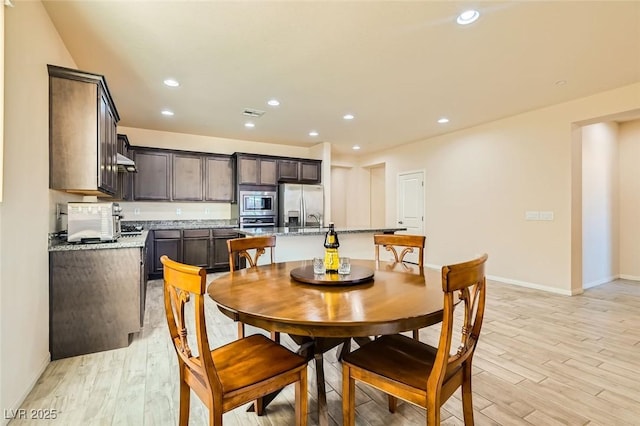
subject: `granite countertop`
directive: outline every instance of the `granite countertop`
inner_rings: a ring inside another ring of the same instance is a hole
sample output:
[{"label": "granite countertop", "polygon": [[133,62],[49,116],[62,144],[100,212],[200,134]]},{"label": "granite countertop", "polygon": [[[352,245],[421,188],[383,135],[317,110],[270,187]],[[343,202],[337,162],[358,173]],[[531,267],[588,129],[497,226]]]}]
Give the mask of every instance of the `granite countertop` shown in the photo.
[{"label": "granite countertop", "polygon": [[94,250],[101,249],[135,248],[137,247],[141,248],[144,247],[148,234],[148,230],[143,230],[140,235],[130,236],[122,236],[117,241],[111,242],[89,243],[71,243],[66,241],[66,239],[53,236],[50,236],[49,241],[49,252],[60,251]]},{"label": "granite countertop", "polygon": [[[259,228],[239,229],[238,233],[248,236],[262,236],[266,235],[287,236],[306,236],[325,235],[329,228],[325,227],[321,228],[317,227],[298,227],[294,228],[286,227],[279,227],[277,228]],[[392,233],[406,230],[406,228],[385,228],[348,227],[342,228],[337,227],[335,231],[339,234],[358,233]]]},{"label": "granite countertop", "polygon": [[238,228],[238,223],[237,219],[213,219],[211,220],[162,220],[140,221],[122,221],[122,225],[129,225],[142,226],[142,228],[146,230],[167,229],[201,229],[224,228]]}]

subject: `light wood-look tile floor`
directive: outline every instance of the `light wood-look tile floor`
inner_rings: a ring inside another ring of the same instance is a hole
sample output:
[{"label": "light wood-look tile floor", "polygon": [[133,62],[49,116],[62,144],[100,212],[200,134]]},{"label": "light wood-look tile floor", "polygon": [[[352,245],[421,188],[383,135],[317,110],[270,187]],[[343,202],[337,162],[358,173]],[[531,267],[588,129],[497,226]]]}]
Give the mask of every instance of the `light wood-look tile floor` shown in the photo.
[{"label": "light wood-look tile floor", "polygon": [[[582,296],[567,297],[491,282],[488,286],[485,321],[474,361],[473,389],[476,425],[640,425],[640,282],[619,280],[586,291]],[[178,407],[177,362],[168,336],[162,302],[162,281],[149,281],[145,327],[127,348],[82,356],[51,362],[23,404],[22,409],[57,409],[57,419],[49,423],[65,425],[177,425]],[[424,411],[409,404],[402,403],[394,415],[386,410],[386,397],[378,391],[359,384],[356,395],[357,425],[425,425]],[[265,416],[259,417],[241,407],[223,415],[225,425],[293,425],[293,389],[290,385],[270,405]],[[334,350],[325,355],[325,374],[331,424],[342,425],[341,404],[341,369]],[[207,308],[210,345],[217,346],[235,339],[236,326],[210,302]],[[442,408],[443,425],[463,425],[459,389]],[[192,394],[190,425],[207,424],[207,414],[197,397]],[[315,375],[311,363],[309,367],[310,425],[317,424]],[[421,330],[421,341],[434,342],[439,330],[437,326]],[[11,425],[46,424],[44,420],[12,420]],[[286,336],[282,343],[295,347]]]}]

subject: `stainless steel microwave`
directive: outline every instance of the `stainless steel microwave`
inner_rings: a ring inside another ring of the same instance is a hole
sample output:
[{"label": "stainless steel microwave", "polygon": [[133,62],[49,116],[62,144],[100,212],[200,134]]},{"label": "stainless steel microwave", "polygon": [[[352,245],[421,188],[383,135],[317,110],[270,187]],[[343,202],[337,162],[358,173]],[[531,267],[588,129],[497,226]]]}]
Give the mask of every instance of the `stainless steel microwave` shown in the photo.
[{"label": "stainless steel microwave", "polygon": [[67,217],[68,221],[67,238],[68,242],[88,242],[115,241],[121,234],[121,227],[120,223],[121,215],[121,209],[118,203],[108,202],[69,202],[67,205]]},{"label": "stainless steel microwave", "polygon": [[277,216],[277,191],[240,191],[238,203],[239,205],[239,216]]}]

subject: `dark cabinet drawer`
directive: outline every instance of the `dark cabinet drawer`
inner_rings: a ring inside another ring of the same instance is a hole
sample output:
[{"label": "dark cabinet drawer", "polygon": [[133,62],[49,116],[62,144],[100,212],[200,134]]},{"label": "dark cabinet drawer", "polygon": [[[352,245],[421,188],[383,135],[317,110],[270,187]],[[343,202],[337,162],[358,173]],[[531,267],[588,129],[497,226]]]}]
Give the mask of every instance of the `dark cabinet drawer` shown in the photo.
[{"label": "dark cabinet drawer", "polygon": [[183,237],[186,238],[207,238],[211,235],[209,229],[186,229],[184,230],[183,231]]},{"label": "dark cabinet drawer", "polygon": [[222,228],[224,229],[213,229],[213,236],[216,237],[235,238],[239,235],[236,232],[230,229],[226,229]]},{"label": "dark cabinet drawer", "polygon": [[154,238],[157,239],[180,239],[181,237],[181,231],[179,230],[155,230],[154,233]]}]

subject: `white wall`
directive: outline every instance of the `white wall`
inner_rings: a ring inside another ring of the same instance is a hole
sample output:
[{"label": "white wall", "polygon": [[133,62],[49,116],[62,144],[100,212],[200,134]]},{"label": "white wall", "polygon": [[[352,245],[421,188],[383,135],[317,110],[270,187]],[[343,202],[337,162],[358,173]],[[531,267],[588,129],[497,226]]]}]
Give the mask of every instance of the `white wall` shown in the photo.
[{"label": "white wall", "polygon": [[582,198],[583,254],[582,258],[583,266],[583,288],[588,288],[611,281],[618,276],[618,170],[618,126],[615,122],[591,124],[582,128]]},{"label": "white wall", "polygon": [[373,227],[382,227],[386,226],[385,202],[386,198],[386,194],[385,190],[386,184],[385,173],[385,169],[384,165],[379,165],[369,169],[370,175],[370,225]]},{"label": "white wall", "polygon": [[331,180],[332,184],[331,201],[332,207],[331,214],[332,220],[337,227],[347,227],[347,192],[345,183],[347,182],[350,168],[341,167],[331,167]]},{"label": "white wall", "polygon": [[619,125],[618,139],[619,143],[619,175],[620,205],[619,214],[620,244],[620,256],[619,273],[622,278],[640,280],[640,119],[623,123]]},{"label": "white wall", "polygon": [[267,155],[283,156],[318,159],[322,160],[323,151],[312,148],[315,146],[303,147],[286,145],[259,143],[246,140],[238,140],[214,137],[167,132],[120,126],[117,133],[126,134],[131,145],[161,148],[225,154],[232,154],[236,152],[243,152]]},{"label": "white wall", "polygon": [[48,319],[49,307],[47,234],[49,230],[50,192],[48,188],[48,84],[47,63],[75,67],[74,62],[59,37],[40,2],[14,1],[15,7],[5,9],[5,64],[4,199],[0,207],[0,327],[0,364],[2,368],[0,387],[0,407],[7,410],[17,408],[49,362]]},{"label": "white wall", "polygon": [[[511,117],[362,157],[353,156],[349,159],[363,167],[385,163],[387,200],[386,205],[387,224],[396,221],[396,177],[398,172],[425,169],[425,233],[428,239],[427,263],[441,265],[464,260],[483,252],[489,253],[488,274],[503,281],[566,294],[580,292],[582,281],[573,287],[572,259],[582,257],[582,247],[572,231],[575,218],[572,208],[575,170],[581,170],[582,164],[574,164],[571,125],[596,118],[638,109],[640,105],[640,83]],[[525,221],[526,210],[554,212],[554,221]],[[582,212],[578,209],[578,223]],[[348,198],[359,196],[349,193]]]}]

